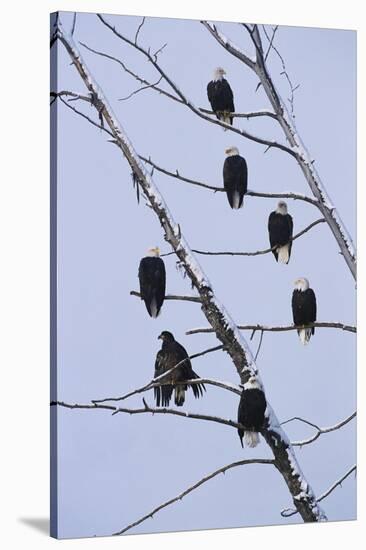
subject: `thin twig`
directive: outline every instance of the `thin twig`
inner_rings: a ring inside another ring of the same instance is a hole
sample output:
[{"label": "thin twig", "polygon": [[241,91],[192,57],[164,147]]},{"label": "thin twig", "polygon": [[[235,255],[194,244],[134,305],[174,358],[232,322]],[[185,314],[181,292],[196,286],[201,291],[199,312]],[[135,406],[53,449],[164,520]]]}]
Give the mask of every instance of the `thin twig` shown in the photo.
[{"label": "thin twig", "polygon": [[[274,247],[256,251],[250,252],[244,252],[222,251],[207,251],[192,249],[195,253],[202,255],[219,256],[256,256],[266,254],[274,251],[279,247],[276,245]],[[290,242],[295,240],[307,232],[315,226],[321,223],[325,222],[324,217],[313,222],[297,234],[288,240]],[[171,254],[170,252],[165,255]]]},{"label": "thin twig", "polygon": [[140,92],[145,90],[149,88],[153,88],[155,87],[161,82],[162,78],[161,76],[155,83],[143,86],[130,93],[129,95],[122,98],[119,98],[118,101],[125,101],[129,99]]},{"label": "thin twig", "polygon": [[163,503],[144,516],[114,534],[115,535],[120,535],[150,518],[152,518],[158,512],[164,508],[180,500],[203,484],[221,473],[223,474],[227,471],[238,466],[253,464],[268,464],[276,466],[275,461],[267,459],[246,459],[229,464],[216,470],[210,474],[204,477],[175,497]]},{"label": "thin twig", "polygon": [[[336,322],[314,322],[306,325],[300,326],[293,325],[275,326],[267,326],[258,324],[256,325],[237,325],[238,330],[248,330],[255,331],[259,330],[269,332],[282,332],[302,329],[303,328],[334,328],[349,332],[356,333],[357,330],[355,326],[345,324]],[[192,329],[186,332],[186,335],[200,334],[205,333],[210,333],[214,332],[212,328],[200,328]]]},{"label": "thin twig", "polygon": [[135,35],[134,43],[137,44],[137,41],[139,33],[141,29],[145,22],[145,17],[143,17],[141,22],[138,27]]},{"label": "thin twig", "polygon": [[71,36],[73,36],[75,31],[76,24],[77,12],[74,12],[73,21],[71,32]]},{"label": "thin twig", "polygon": [[[276,33],[278,29],[278,25],[274,27],[273,30],[271,39],[269,41],[269,45],[266,53],[264,57],[264,61],[267,61],[268,56],[272,47],[273,41]],[[264,29],[264,24],[263,27]],[[268,39],[268,36],[267,37]]]},{"label": "thin twig", "polygon": [[263,337],[264,332],[262,330],[261,332],[260,339],[259,343],[255,357],[255,360],[256,362],[261,348]]},{"label": "thin twig", "polygon": [[294,417],[281,423],[282,426],[290,422],[295,421],[299,421],[308,425],[316,429],[316,433],[311,437],[305,440],[292,442],[292,445],[301,447],[311,443],[318,439],[322,434],[328,433],[339,429],[350,422],[350,421],[356,417],[357,413],[355,412],[350,415],[350,416],[334,425],[329,427],[322,428],[311,422],[300,417]]}]

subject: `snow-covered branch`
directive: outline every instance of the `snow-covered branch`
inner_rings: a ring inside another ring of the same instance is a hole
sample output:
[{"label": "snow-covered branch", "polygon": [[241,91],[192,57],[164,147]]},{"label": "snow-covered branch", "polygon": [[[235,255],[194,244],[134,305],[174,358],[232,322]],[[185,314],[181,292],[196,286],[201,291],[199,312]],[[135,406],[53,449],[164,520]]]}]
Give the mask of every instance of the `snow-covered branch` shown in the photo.
[{"label": "snow-covered branch", "polygon": [[[194,256],[188,244],[185,240],[180,226],[176,223],[151,176],[147,171],[114,113],[102,90],[93,77],[81,56],[72,38],[61,29],[59,38],[65,47],[78,73],[99,107],[98,111],[114,136],[114,143],[119,147],[130,166],[151,207],[157,216],[164,231],[165,238],[175,251],[191,282],[198,292],[202,301],[202,310],[224,348],[231,358],[239,376],[241,383],[245,383],[251,375],[258,373],[252,353],[247,343],[224,306],[216,298],[210,282]],[[274,454],[276,466],[282,475],[292,495],[294,504],[304,521],[321,521],[326,517],[317,503],[315,495],[305,478],[296,460],[293,449],[284,431],[281,427],[267,400],[266,422],[261,433]],[[174,414],[183,416],[184,414],[174,410]],[[303,498],[298,499],[299,492]],[[160,68],[160,74],[165,75]],[[108,24],[112,31],[116,31]],[[200,112],[200,116],[206,117]]]},{"label": "snow-covered branch", "polygon": [[297,131],[293,118],[288,112],[286,106],[278,92],[271,77],[265,60],[258,27],[254,24],[248,31],[256,47],[256,63],[248,59],[247,55],[231,43],[229,39],[212,23],[200,21],[220,45],[256,73],[276,115],[278,121],[291,148],[292,155],[297,161],[315,198],[319,201],[319,206],[339,246],[341,252],[349,268],[354,279],[356,279],[356,251],[351,238],[336,209],[332,203],[324,186],[314,166],[314,161],[310,156],[303,143]]},{"label": "snow-covered branch", "polygon": [[143,399],[144,406],[140,408],[128,408],[102,403],[91,403],[87,404],[69,403],[62,401],[55,401],[51,402],[51,406],[60,406],[64,408],[75,409],[110,410],[114,416],[115,415],[123,413],[132,415],[137,414],[146,414],[159,415],[157,414],[180,416],[178,417],[207,421],[226,425],[236,429],[240,428],[244,428],[242,425],[234,421],[216,416],[195,413],[162,407],[156,408],[148,405],[145,399]]},{"label": "snow-covered branch", "polygon": [[[260,325],[261,324],[253,325],[248,324],[246,325],[236,325],[239,330],[261,331],[268,332],[281,332],[297,330],[304,327],[293,325],[274,326]],[[344,331],[356,333],[357,331],[356,326],[335,322],[314,322],[306,325],[306,327],[311,328],[311,327],[318,328],[332,328],[339,329]],[[192,329],[186,332],[186,335],[200,334],[205,333],[211,333],[213,332],[212,328],[206,327],[198,328]]]},{"label": "snow-covered branch", "polygon": [[[170,300],[189,301],[194,302],[201,303],[201,299],[199,297],[195,296],[172,295],[171,295],[165,295],[164,301],[165,300]],[[135,291],[130,291],[130,295],[134,296],[139,297],[141,298],[141,294],[139,292]]]},{"label": "snow-covered branch", "polygon": [[302,447],[303,446],[311,443],[318,439],[321,435],[327,433],[335,431],[341,428],[355,418],[357,413],[355,412],[349,416],[336,424],[332,426],[322,428],[315,424],[311,422],[300,417],[294,417],[288,420],[281,423],[282,426],[290,422],[297,421],[304,423],[311,426],[316,430],[315,434],[309,438],[304,440],[292,442],[292,446],[298,446]]},{"label": "snow-covered branch", "polygon": [[[342,486],[343,481],[348,478],[351,474],[357,470],[357,466],[355,465],[354,465],[339,479],[326,490],[317,500],[317,502],[321,502],[323,500],[333,492],[338,486]],[[281,511],[281,515],[284,517],[289,517],[297,514],[299,512],[295,509],[291,508],[288,508]]]},{"label": "snow-covered branch", "polygon": [[152,518],[157,512],[170,505],[181,500],[191,492],[201,486],[201,485],[215,477],[221,473],[223,474],[230,469],[240,466],[252,464],[267,464],[276,466],[274,460],[264,459],[247,459],[232,463],[218,469],[202,478],[197,482],[185,490],[175,497],[163,503],[144,516],[115,533],[113,535],[120,535],[150,518]]}]

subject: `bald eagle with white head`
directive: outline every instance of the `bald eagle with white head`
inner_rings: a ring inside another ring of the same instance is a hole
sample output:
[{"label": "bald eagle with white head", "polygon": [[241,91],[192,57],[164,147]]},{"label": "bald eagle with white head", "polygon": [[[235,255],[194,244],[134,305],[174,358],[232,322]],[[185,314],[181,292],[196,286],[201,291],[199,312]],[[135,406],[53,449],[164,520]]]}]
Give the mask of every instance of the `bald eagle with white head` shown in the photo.
[{"label": "bald eagle with white head", "polygon": [[295,288],[292,297],[292,301],[293,321],[295,326],[302,327],[297,330],[301,342],[305,345],[309,342],[311,337],[315,331],[314,327],[306,327],[307,324],[316,322],[317,306],[315,293],[309,286],[309,281],[305,278],[299,278],[294,283]]},{"label": "bald eagle with white head", "polygon": [[195,398],[199,398],[205,390],[205,386],[201,383],[193,384],[184,384],[185,381],[192,380],[200,378],[193,370],[188,354],[184,347],[176,341],[172,333],[168,331],[163,331],[158,338],[162,340],[162,346],[156,357],[154,379],[176,367],[167,377],[163,377],[164,385],[153,388],[157,406],[168,407],[174,390],[174,401],[177,406],[183,406],[185,399],[185,394],[189,386],[192,390]]},{"label": "bald eagle with white head", "polygon": [[287,205],[285,201],[279,201],[276,210],[269,215],[268,224],[269,239],[271,248],[274,248],[272,252],[277,262],[288,264],[291,254],[293,231],[293,221],[292,216],[288,214]]},{"label": "bald eagle with white head", "polygon": [[158,247],[148,249],[146,256],[140,260],[140,262],[138,274],[140,286],[140,291],[141,299],[144,300],[147,311],[152,318],[156,318],[159,314],[165,298],[166,282],[166,276],[165,265],[163,261],[160,257],[160,251]]},{"label": "bald eagle with white head", "polygon": [[237,147],[231,146],[225,150],[227,157],[224,162],[223,169],[223,178],[224,186],[230,206],[234,209],[242,208],[244,196],[247,191],[248,172],[246,160],[241,156],[239,155],[239,151]]},{"label": "bald eagle with white head", "polygon": [[213,80],[208,83],[207,88],[207,95],[213,112],[215,112],[217,119],[225,123],[232,125],[233,123],[233,117],[230,115],[235,112],[233,94],[232,90],[228,82],[224,77],[226,73],[224,69],[219,67],[214,70]]},{"label": "bald eagle with white head", "polygon": [[238,432],[242,446],[243,448],[243,437],[245,444],[249,447],[256,447],[259,442],[259,433],[263,427],[265,419],[265,414],[267,403],[261,382],[255,375],[251,375],[247,382],[241,386],[243,389],[238,410],[238,423],[242,425],[244,429],[238,427]]}]

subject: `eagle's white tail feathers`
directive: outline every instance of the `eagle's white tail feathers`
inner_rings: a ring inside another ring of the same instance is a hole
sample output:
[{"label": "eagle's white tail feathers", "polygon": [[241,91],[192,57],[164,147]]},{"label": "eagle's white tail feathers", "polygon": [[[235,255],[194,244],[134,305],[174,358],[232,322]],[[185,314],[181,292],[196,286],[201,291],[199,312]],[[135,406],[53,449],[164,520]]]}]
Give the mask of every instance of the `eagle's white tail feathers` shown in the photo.
[{"label": "eagle's white tail feathers", "polygon": [[299,336],[300,340],[303,345],[307,345],[309,343],[312,333],[312,329],[310,328],[306,328],[304,329],[300,329],[299,332]]},{"label": "eagle's white tail feathers", "polygon": [[155,318],[158,316],[158,311],[156,298],[154,297],[153,297],[150,304],[150,309],[151,315],[154,319]]},{"label": "eagle's white tail feathers", "polygon": [[287,244],[278,248],[278,262],[282,263],[287,264],[289,260],[289,244]]},{"label": "eagle's white tail feathers", "polygon": [[244,439],[245,443],[248,447],[252,448],[256,447],[259,443],[259,436],[258,432],[250,431],[245,431],[244,434]]},{"label": "eagle's white tail feathers", "polygon": [[234,191],[233,196],[233,209],[239,209],[240,199],[240,195],[238,191]]}]

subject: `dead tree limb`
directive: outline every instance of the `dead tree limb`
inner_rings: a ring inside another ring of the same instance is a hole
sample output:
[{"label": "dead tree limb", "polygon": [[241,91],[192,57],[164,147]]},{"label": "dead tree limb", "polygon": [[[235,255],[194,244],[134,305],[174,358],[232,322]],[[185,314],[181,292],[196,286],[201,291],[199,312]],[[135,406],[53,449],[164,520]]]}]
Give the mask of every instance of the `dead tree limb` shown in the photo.
[{"label": "dead tree limb", "polygon": [[[236,325],[239,330],[261,331],[270,332],[281,332],[297,330],[305,327],[292,325],[274,326],[269,326],[257,324],[258,325],[251,325],[249,324],[245,325]],[[312,323],[309,323],[306,327],[311,328],[311,327],[318,328],[333,328],[338,329],[349,332],[356,333],[357,330],[355,326],[345,324],[336,322],[316,322]],[[191,329],[185,333],[186,335],[190,335],[206,333],[210,333],[214,332],[212,328],[208,327],[203,328],[199,328]]]}]

